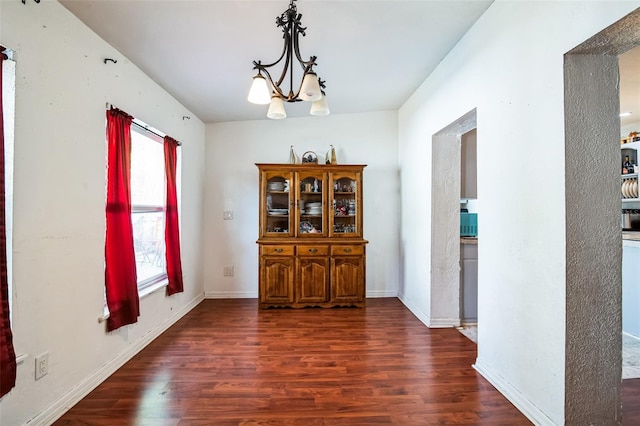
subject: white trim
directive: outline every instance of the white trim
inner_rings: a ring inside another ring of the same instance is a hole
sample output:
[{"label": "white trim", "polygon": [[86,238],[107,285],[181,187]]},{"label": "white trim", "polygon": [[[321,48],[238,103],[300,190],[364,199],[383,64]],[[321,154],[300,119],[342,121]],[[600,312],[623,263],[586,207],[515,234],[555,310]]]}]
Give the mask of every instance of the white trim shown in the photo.
[{"label": "white trim", "polygon": [[[212,291],[208,292],[205,292],[205,299],[222,299],[245,298],[257,298],[259,297],[258,293],[254,291],[248,292],[222,291]],[[397,291],[375,291],[373,292],[367,292],[366,297],[369,298],[379,298],[394,297],[398,297]]]},{"label": "white trim", "polygon": [[398,299],[422,322],[428,327],[430,327],[431,320],[429,316],[425,313],[421,311],[418,307],[414,305],[407,299],[405,299],[403,295],[398,295]]},{"label": "white trim", "polygon": [[402,296],[398,294],[398,297],[403,304],[422,322],[429,328],[455,328],[460,326],[460,318],[432,318],[410,302]]},{"label": "white trim", "polygon": [[146,286],[140,290],[139,291],[139,299],[141,300],[161,289],[166,288],[168,285],[168,279],[165,275],[165,278],[158,282],[150,285]]},{"label": "white trim", "polygon": [[506,398],[533,423],[540,426],[556,426],[554,422],[529,400],[526,398],[515,388],[494,371],[490,366],[478,359],[473,367],[476,371],[488,381]]},{"label": "white trim", "polygon": [[29,426],[50,425],[64,414],[128,361],[138,353],[186,314],[198,305],[203,299],[203,295],[201,294],[177,311],[165,321],[147,333],[99,369],[94,373],[87,377],[81,383],[52,404],[32,419],[28,421]]},{"label": "white trim", "polygon": [[396,291],[382,290],[375,290],[371,291],[367,291],[366,293],[366,297],[369,298],[379,298],[398,297],[398,292]]},{"label": "white trim", "polygon": [[460,327],[461,323],[459,318],[431,318],[430,328],[455,328]]},{"label": "white trim", "polygon": [[249,298],[258,298],[258,294],[256,291],[246,292],[224,291],[214,291],[210,292],[205,292],[204,299],[229,299],[240,298],[244,299]]}]

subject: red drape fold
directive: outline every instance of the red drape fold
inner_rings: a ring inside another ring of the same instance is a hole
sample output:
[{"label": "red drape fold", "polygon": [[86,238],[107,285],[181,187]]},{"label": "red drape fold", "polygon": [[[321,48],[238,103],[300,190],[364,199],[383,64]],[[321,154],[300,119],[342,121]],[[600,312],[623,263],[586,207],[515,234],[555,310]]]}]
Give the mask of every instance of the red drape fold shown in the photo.
[{"label": "red drape fold", "polygon": [[165,236],[166,258],[167,274],[168,278],[167,295],[171,295],[175,293],[183,292],[183,282],[181,261],[179,228],[176,175],[177,161],[177,150],[178,142],[169,136],[165,136],[164,142],[165,171],[167,184],[166,201]]},{"label": "red drape fold", "polygon": [[140,313],[137,283],[137,276],[131,216],[131,193],[130,189],[131,151],[131,138],[130,129],[132,117],[117,109],[107,110],[107,134],[108,156],[106,217],[105,258],[105,281],[107,305],[109,310],[109,317],[107,321],[107,330],[111,331],[128,324],[136,323]]},{"label": "red drape fold", "polygon": [[6,238],[5,193],[5,162],[4,139],[4,118],[2,106],[2,61],[7,58],[2,52],[6,49],[0,45],[0,307],[1,311],[0,326],[0,397],[4,396],[15,386],[16,376],[16,359],[10,321],[8,282],[7,267]]}]

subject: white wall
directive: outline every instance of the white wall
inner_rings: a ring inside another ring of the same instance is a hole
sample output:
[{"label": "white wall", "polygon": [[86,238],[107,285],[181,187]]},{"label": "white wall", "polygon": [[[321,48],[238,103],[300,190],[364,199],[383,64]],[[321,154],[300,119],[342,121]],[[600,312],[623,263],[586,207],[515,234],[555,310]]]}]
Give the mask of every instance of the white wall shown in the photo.
[{"label": "white wall", "polygon": [[[33,2],[1,1],[0,43],[15,51],[17,80],[15,138],[13,332],[17,354],[28,356],[18,367],[17,386],[0,402],[0,424],[10,425],[50,423],[68,404],[98,383],[153,337],[186,312],[203,297],[201,243],[204,155],[204,124],[126,59],[87,28],[58,3],[53,1]],[[183,142],[182,195],[182,253],[185,293],[169,297],[160,291],[141,300],[141,316],[138,323],[108,334],[98,319],[102,314],[104,297],[105,105],[107,101]],[[49,351],[50,373],[39,381],[34,381],[34,357]],[[118,64],[103,64],[104,57],[117,58]]]},{"label": "white wall", "polygon": [[[309,150],[315,151],[322,160],[331,143],[335,147],[339,164],[365,164],[363,188],[364,194],[364,236],[369,242],[367,249],[367,297],[397,296],[399,269],[398,259],[399,211],[399,175],[397,161],[397,113],[393,111],[321,117],[288,118],[281,121],[268,120],[209,124],[206,130],[206,180],[204,244],[205,262],[205,291],[207,298],[258,297],[258,254],[256,242],[258,235],[258,171],[254,163],[288,163],[290,146],[293,145],[298,156]],[[223,277],[223,266],[234,266],[234,277]],[[234,210],[234,220],[223,220],[223,210]]]},{"label": "white wall", "polygon": [[477,108],[478,142],[478,206],[482,243],[479,247],[479,339],[477,368],[537,423],[564,423],[565,297],[565,247],[563,87],[563,54],[586,39],[638,7],[639,2],[522,2],[496,1],[399,112],[402,222],[401,247],[404,278],[400,290],[401,299],[420,317],[430,315],[430,236],[431,136],[472,109]]}]

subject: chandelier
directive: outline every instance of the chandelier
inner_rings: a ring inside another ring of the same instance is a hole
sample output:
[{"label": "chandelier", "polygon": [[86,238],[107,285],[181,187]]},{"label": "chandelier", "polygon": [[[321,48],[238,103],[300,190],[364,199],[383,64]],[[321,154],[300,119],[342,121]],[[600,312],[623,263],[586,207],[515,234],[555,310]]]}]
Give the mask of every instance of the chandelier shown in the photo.
[{"label": "chandelier", "polygon": [[[301,26],[301,15],[296,12],[295,0],[290,0],[290,4],[287,10],[275,19],[278,27],[282,28],[284,43],[282,54],[278,60],[270,64],[262,64],[261,60],[253,61],[254,69],[258,71],[254,77],[248,97],[248,101],[255,104],[269,104],[267,116],[272,119],[281,119],[286,118],[286,111],[283,102],[292,102],[306,101],[311,102],[310,115],[328,115],[329,111],[324,91],[325,87],[324,83],[312,69],[316,64],[317,56],[311,56],[307,62],[302,59],[299,48],[299,35],[305,36],[306,27]],[[302,70],[302,80],[294,93],[294,56]],[[276,81],[267,70],[277,65],[284,60],[282,72]],[[288,75],[289,87],[288,94],[281,86]]]}]

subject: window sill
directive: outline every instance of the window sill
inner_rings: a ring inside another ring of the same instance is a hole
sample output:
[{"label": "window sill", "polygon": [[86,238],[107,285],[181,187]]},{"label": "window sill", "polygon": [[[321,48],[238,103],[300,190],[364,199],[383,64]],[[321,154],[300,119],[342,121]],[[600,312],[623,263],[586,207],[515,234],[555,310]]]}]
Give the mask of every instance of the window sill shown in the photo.
[{"label": "window sill", "polygon": [[[144,288],[139,291],[139,299],[142,299],[154,293],[159,290],[167,287],[168,283],[168,279],[163,279],[163,280],[148,286]],[[98,322],[101,323],[105,321],[109,318],[109,312],[107,307],[105,303],[103,315],[98,318]]]}]

